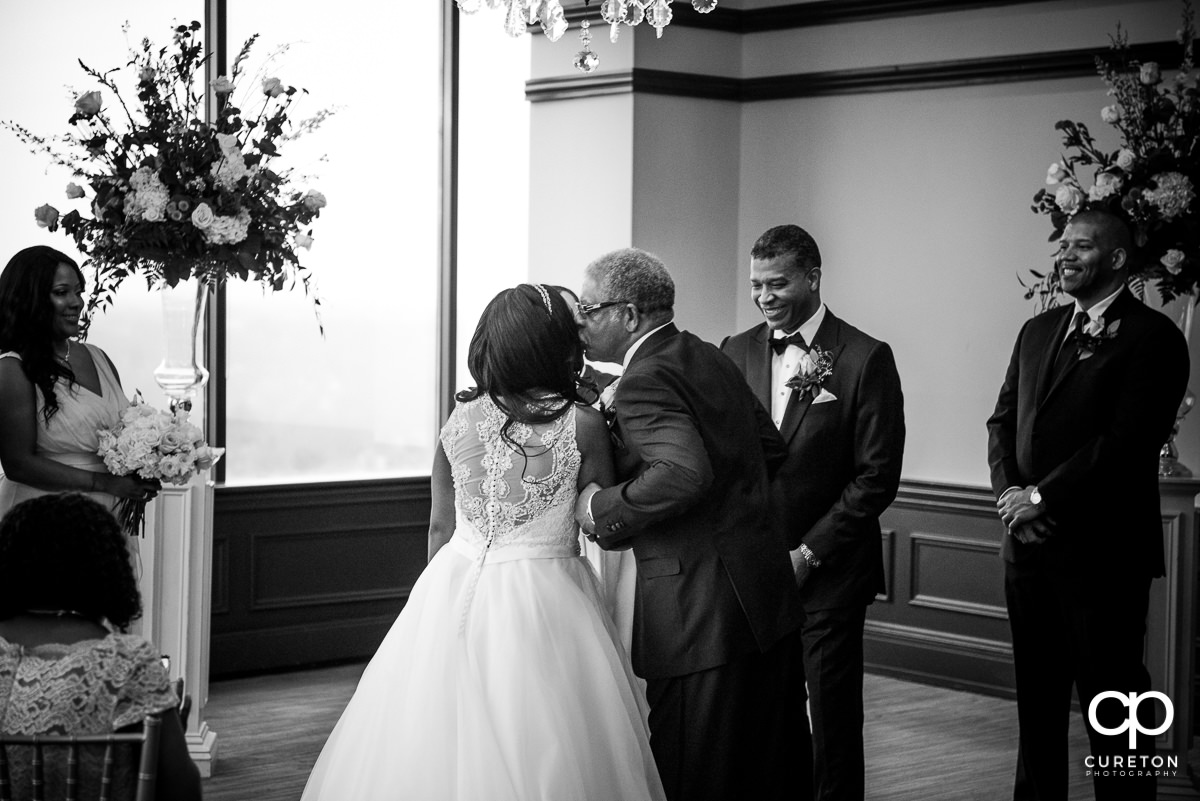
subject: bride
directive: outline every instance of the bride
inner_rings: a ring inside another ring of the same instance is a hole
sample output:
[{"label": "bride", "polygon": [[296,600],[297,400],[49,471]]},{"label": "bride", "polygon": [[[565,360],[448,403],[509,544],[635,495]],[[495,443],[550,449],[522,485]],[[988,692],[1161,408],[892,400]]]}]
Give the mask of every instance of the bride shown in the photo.
[{"label": "bride", "polygon": [[649,746],[645,699],[634,688],[634,675],[611,620],[605,613],[596,575],[580,555],[573,509],[578,490],[590,482],[612,485],[613,467],[606,423],[580,399],[581,350],[572,311],[560,294],[541,285],[522,285],[502,292],[485,308],[469,346],[468,365],[477,387],[463,392],[443,429],[433,468],[429,564],[413,588],[406,605],[373,658],[310,774],[302,801],[388,799],[507,801],[641,800],[665,798]]}]

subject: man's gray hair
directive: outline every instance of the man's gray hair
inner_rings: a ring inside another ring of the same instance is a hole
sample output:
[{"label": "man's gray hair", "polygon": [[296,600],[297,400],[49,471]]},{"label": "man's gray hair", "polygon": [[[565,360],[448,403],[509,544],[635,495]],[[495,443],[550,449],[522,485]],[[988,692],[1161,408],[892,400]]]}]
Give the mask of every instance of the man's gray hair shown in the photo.
[{"label": "man's gray hair", "polygon": [[596,282],[604,297],[592,300],[616,300],[634,304],[643,315],[673,310],[675,292],[673,280],[662,261],[655,255],[636,248],[626,248],[609,252],[590,263],[586,269],[586,274]]}]

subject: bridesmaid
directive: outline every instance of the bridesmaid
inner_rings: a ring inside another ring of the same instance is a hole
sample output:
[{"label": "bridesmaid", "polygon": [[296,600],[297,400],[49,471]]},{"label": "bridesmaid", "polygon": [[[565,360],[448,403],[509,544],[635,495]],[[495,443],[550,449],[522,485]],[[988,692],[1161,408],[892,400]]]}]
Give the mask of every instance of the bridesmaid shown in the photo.
[{"label": "bridesmaid", "polygon": [[108,473],[98,453],[98,429],[114,426],[129,403],[111,361],[100,348],[78,341],[83,303],[84,278],[75,260],[47,246],[34,246],[17,252],[0,274],[0,472],[0,516],[22,500],[51,492],[83,491],[111,510],[119,498],[146,499],[155,497],[160,484],[133,476],[118,477]]}]

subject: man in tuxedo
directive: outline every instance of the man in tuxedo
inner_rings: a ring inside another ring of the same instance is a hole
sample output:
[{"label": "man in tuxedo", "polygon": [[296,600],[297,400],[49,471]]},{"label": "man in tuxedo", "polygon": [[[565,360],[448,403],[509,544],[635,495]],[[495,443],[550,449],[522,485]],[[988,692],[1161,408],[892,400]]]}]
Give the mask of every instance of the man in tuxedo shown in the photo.
[{"label": "man in tuxedo", "polygon": [[[1150,583],[1165,572],[1156,458],[1171,430],[1190,370],[1184,337],[1164,315],[1145,306],[1126,287],[1132,249],[1130,232],[1123,220],[1105,211],[1083,211],[1071,218],[1060,239],[1056,267],[1062,288],[1075,301],[1031,318],[1021,328],[988,430],[991,479],[1005,532],[1002,548],[1005,565],[1005,590],[1012,634],[1020,737],[1014,799],[1067,799],[1069,777],[1068,738],[1071,684],[1076,686],[1093,754],[1131,756],[1127,733],[1107,737],[1093,729],[1087,712],[1093,698],[1101,692],[1140,693],[1152,689],[1143,658]],[[1157,782],[1149,776],[1094,776],[1096,799],[1154,799]],[[1104,700],[1096,707],[1101,728],[1127,725],[1130,709],[1116,700]],[[1153,755],[1153,737],[1139,735],[1135,754]],[[1140,705],[1143,726],[1151,729],[1150,702]]]},{"label": "man in tuxedo", "polygon": [[786,548],[766,517],[769,476],[785,456],[778,433],[729,360],[713,346],[673,325],[674,283],[660,259],[639,249],[624,249],[602,256],[587,267],[580,297],[581,336],[589,359],[625,365],[605,410],[611,423],[619,485],[604,489],[585,487],[576,510],[581,527],[605,548],[632,547],[637,563],[632,659],[636,673],[647,680],[652,749],[670,801],[795,798],[785,780],[795,761],[795,715],[803,711],[803,694],[791,691],[786,680],[799,620],[798,600]]},{"label": "man in tuxedo", "polygon": [[885,589],[879,517],[895,497],[899,486],[905,431],[900,380],[890,347],[836,317],[820,300],[821,257],[814,239],[798,225],[781,225],[764,232],[751,248],[751,294],[766,321],[723,342],[722,350],[732,358],[756,396],[768,408],[787,445],[787,458],[772,485],[772,514],[792,550],[794,570],[803,605],[803,660],[792,681],[808,687],[815,775],[796,779],[814,782],[817,800],[864,798],[863,691],[863,633],[867,606]]}]

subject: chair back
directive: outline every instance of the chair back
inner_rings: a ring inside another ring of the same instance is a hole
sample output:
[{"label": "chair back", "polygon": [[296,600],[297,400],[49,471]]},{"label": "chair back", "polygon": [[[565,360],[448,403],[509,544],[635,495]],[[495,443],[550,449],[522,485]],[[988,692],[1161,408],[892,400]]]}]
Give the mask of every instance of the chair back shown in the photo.
[{"label": "chair back", "polygon": [[145,718],[140,732],[93,735],[11,735],[0,732],[0,801],[154,801],[156,790],[161,718],[152,715]]}]

